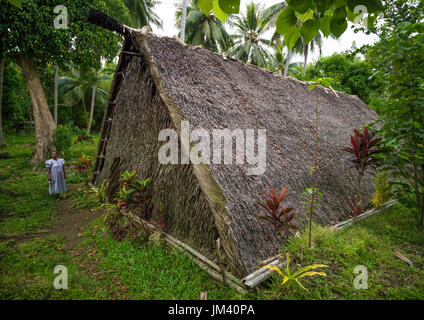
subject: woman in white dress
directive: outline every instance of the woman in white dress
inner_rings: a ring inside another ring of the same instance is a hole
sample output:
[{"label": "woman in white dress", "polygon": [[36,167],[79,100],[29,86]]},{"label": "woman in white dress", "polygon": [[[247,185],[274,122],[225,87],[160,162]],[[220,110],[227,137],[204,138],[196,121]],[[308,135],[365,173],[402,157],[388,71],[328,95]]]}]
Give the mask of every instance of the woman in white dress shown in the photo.
[{"label": "woman in white dress", "polygon": [[65,181],[66,177],[66,174],[64,166],[65,162],[64,159],[58,158],[58,155],[56,151],[52,151],[51,155],[52,157],[51,159],[47,160],[45,164],[48,169],[49,187],[49,192],[51,195],[55,193],[58,198],[60,193],[66,192],[66,185]]}]

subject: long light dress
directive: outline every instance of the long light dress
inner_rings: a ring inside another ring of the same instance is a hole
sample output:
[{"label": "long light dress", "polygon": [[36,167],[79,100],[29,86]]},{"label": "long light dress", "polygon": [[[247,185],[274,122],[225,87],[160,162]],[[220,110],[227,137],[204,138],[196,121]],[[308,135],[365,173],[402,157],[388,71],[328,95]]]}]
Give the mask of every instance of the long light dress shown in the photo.
[{"label": "long light dress", "polygon": [[64,159],[62,159],[58,158],[57,160],[51,159],[46,161],[45,166],[46,164],[46,168],[50,168],[51,170],[51,176],[52,180],[49,184],[49,193],[52,194],[57,194],[62,193],[66,191],[66,186],[64,174],[63,166],[65,162]]}]

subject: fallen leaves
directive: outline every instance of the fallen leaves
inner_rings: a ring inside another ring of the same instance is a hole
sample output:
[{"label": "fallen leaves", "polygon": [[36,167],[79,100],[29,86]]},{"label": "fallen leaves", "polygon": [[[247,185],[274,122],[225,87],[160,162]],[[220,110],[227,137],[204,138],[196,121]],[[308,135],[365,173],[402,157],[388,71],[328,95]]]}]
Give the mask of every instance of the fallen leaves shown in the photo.
[{"label": "fallen leaves", "polygon": [[398,251],[395,251],[394,253],[396,257],[403,261],[412,267],[413,267],[413,263],[407,258]]},{"label": "fallen leaves", "polygon": [[97,253],[99,251],[96,250],[94,250],[87,255],[89,257],[90,257]]}]

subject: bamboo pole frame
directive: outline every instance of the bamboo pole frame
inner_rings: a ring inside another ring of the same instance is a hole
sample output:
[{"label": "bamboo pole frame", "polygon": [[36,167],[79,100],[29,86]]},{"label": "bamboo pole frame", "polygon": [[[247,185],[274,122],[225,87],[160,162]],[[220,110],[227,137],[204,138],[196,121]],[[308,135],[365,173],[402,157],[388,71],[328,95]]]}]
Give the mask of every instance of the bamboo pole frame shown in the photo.
[{"label": "bamboo pole frame", "polygon": [[334,225],[329,228],[330,230],[334,230],[341,229],[350,225],[355,221],[357,221],[365,218],[372,215],[379,213],[385,209],[386,209],[392,206],[397,203],[397,200],[392,200],[385,203],[379,207],[369,210],[357,216],[355,219],[351,218]]},{"label": "bamboo pole frame", "polygon": [[[249,275],[242,279],[247,288],[252,288],[269,279],[272,275],[274,271],[268,269],[264,267],[262,267]],[[360,220],[372,215],[379,213],[384,210],[392,206],[397,203],[397,200],[392,200],[388,202],[377,208],[374,208],[370,210],[365,212],[357,217],[356,217],[355,221]],[[270,258],[265,260],[259,265],[264,265],[275,266],[279,268],[283,266],[286,262],[282,260],[275,257]],[[349,219],[330,227],[329,230],[333,231],[341,229],[350,225],[354,222],[353,219]]]},{"label": "bamboo pole frame", "polygon": [[146,228],[153,232],[160,232],[162,237],[162,238],[169,247],[186,252],[197,264],[211,276],[220,282],[226,281],[224,283],[234,289],[241,294],[246,294],[247,292],[246,288],[243,283],[243,282],[230,273],[224,270],[219,266],[215,263],[197,251],[186,244],[180,241],[174,237],[162,231],[154,225],[134,215],[129,212],[123,212],[124,216],[125,216],[133,221],[137,224],[144,228]]}]

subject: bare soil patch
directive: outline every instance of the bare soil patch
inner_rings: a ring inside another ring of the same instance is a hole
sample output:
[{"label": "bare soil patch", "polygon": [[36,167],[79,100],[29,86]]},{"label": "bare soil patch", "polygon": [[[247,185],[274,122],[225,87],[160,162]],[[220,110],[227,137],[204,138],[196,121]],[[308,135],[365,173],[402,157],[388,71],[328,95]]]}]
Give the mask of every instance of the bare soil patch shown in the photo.
[{"label": "bare soil patch", "polygon": [[55,226],[49,231],[44,235],[58,235],[64,237],[69,248],[73,248],[78,244],[81,239],[81,234],[85,227],[86,227],[95,219],[101,216],[101,211],[95,211],[79,209],[74,207],[71,200],[67,199],[62,199],[64,200],[59,200]]}]

